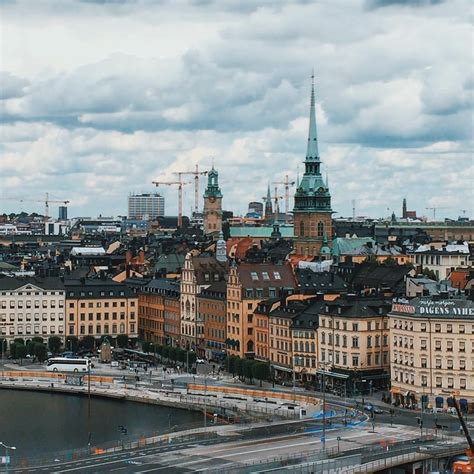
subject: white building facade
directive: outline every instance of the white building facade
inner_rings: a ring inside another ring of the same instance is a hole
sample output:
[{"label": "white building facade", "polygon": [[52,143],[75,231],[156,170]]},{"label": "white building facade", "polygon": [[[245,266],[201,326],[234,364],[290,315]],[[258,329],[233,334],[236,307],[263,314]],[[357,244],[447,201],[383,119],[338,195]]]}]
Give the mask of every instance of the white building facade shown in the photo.
[{"label": "white building facade", "polygon": [[140,220],[143,219],[152,220],[165,215],[165,202],[164,197],[157,193],[149,193],[147,194],[132,194],[128,196],[128,218]]},{"label": "white building facade", "polygon": [[2,278],[0,282],[0,336],[10,342],[17,338],[30,339],[35,336],[44,338],[45,340],[51,336],[65,337],[65,291],[61,281],[57,278]]}]

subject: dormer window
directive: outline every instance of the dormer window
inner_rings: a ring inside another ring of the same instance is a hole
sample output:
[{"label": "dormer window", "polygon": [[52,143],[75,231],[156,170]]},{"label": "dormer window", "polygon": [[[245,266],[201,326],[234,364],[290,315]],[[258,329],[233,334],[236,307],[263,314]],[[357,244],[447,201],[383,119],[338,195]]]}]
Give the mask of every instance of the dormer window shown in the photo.
[{"label": "dormer window", "polygon": [[259,280],[257,272],[251,272],[251,276],[252,280],[256,281]]},{"label": "dormer window", "polygon": [[263,281],[264,280],[268,280],[270,279],[269,276],[268,272],[262,272]]}]

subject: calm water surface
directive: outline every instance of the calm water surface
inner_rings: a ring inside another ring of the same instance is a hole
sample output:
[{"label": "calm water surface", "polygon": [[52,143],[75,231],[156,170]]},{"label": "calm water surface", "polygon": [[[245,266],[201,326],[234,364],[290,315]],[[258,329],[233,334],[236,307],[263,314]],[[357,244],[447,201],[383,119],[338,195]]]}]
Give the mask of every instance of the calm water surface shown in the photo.
[{"label": "calm water surface", "polygon": [[[68,450],[87,446],[87,397],[41,392],[15,391],[2,389],[0,393],[0,441],[17,447],[16,455],[23,457],[38,456],[47,452]],[[194,426],[202,420],[202,414],[195,412],[132,402],[95,398],[91,398],[91,418],[92,446],[119,440],[118,424],[127,427],[128,433],[125,439],[132,440],[140,436],[168,431],[170,425],[185,425]]]}]

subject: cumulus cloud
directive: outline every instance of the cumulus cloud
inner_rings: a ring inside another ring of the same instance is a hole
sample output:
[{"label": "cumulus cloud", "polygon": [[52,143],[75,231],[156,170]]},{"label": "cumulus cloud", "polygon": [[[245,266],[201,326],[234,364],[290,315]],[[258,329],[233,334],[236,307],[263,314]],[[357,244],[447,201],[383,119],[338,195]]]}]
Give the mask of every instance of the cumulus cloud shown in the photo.
[{"label": "cumulus cloud", "polygon": [[[467,1],[359,1],[285,2],[190,0],[156,2],[148,0],[50,0],[34,4],[21,0],[3,6],[4,35],[13,46],[2,56],[1,136],[0,185],[5,195],[15,194],[21,176],[25,193],[33,194],[44,190],[71,200],[73,214],[124,213],[128,191],[150,190],[152,178],[172,178],[174,172],[200,164],[206,168],[213,159],[220,172],[226,207],[243,213],[248,201],[263,197],[268,181],[281,180],[287,173],[294,178],[305,151],[311,68],[315,67],[320,151],[329,173],[335,211],[349,215],[352,199],[359,200],[358,208],[366,214],[385,215],[416,187],[420,211],[435,201],[449,201],[447,215],[456,216],[472,194],[471,121],[473,82],[470,73],[471,55],[465,45],[470,39]],[[176,212],[176,190],[165,188],[169,213]],[[189,186],[186,191],[187,206],[194,196]]]}]

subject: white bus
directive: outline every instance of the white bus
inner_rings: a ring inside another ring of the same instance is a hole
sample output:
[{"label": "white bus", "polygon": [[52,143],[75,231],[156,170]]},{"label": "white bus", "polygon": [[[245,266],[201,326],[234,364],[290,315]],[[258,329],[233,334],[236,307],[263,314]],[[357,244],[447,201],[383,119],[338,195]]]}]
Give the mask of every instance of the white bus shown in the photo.
[{"label": "white bus", "polygon": [[87,359],[59,358],[52,358],[47,360],[47,370],[55,372],[88,372],[91,365],[91,361]]}]

